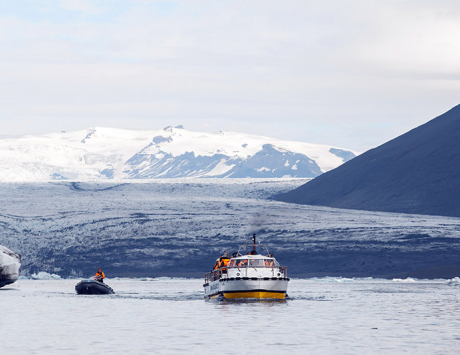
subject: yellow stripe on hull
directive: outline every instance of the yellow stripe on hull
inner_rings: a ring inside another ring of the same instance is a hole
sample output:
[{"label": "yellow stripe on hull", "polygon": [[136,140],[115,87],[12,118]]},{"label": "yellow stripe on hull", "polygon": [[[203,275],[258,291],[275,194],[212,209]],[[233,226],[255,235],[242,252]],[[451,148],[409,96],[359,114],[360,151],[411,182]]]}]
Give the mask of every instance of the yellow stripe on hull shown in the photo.
[{"label": "yellow stripe on hull", "polygon": [[245,292],[238,292],[226,293],[224,292],[223,294],[226,299],[250,299],[248,298],[255,299],[285,299],[286,295],[285,293],[276,292],[258,291],[249,291]]}]

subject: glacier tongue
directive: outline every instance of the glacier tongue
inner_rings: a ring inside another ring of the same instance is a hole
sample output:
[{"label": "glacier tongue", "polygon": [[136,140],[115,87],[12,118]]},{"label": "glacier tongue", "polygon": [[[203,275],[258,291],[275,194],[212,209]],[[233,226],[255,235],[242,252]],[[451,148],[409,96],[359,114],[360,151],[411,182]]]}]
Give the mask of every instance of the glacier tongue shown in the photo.
[{"label": "glacier tongue", "polygon": [[43,183],[10,183],[0,184],[1,207],[0,220],[1,243],[22,255],[22,276],[35,274],[41,279],[49,276],[40,272],[68,277],[80,277],[91,274],[97,266],[101,266],[108,277],[143,277],[166,276],[200,277],[212,267],[217,257],[225,250],[233,252],[255,233],[274,255],[288,267],[290,277],[310,277],[339,276],[343,277],[438,278],[453,278],[459,275],[460,231],[458,218],[346,210],[284,203],[270,199],[275,195],[291,190],[305,183],[307,179],[188,179],[159,179],[152,181],[139,180],[122,183],[108,182],[88,183],[63,181]]}]

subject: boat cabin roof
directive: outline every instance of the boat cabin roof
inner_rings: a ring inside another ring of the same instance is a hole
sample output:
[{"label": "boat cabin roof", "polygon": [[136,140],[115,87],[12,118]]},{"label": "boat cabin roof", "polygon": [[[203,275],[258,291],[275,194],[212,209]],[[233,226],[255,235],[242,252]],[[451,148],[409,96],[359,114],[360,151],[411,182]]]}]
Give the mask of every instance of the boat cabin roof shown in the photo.
[{"label": "boat cabin roof", "polygon": [[[277,260],[272,256],[270,256],[258,254],[252,255],[253,254],[248,254],[246,255],[230,256],[229,259],[232,260],[236,260],[255,259],[266,259]],[[219,261],[220,259],[221,258],[217,258],[216,261]]]}]

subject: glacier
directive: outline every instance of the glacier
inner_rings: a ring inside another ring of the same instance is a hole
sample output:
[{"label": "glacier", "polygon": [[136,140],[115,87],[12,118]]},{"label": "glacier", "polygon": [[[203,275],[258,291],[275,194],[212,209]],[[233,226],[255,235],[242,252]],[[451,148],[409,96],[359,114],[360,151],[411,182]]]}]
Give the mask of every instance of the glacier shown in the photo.
[{"label": "glacier", "polygon": [[276,257],[288,266],[289,277],[322,277],[327,276],[405,278],[452,278],[460,275],[458,260],[460,249],[460,222],[459,218],[347,210],[285,203],[273,200],[272,196],[291,190],[305,183],[309,179],[158,179],[112,182],[95,182],[58,181],[42,183],[0,183],[0,243],[22,254],[22,275],[30,275],[45,272],[63,277],[79,277],[92,274],[96,267],[102,267],[108,277],[148,277],[167,276],[200,277],[212,267],[216,258],[225,250],[232,251],[247,240],[254,232]]},{"label": "glacier", "polygon": [[58,180],[81,181],[114,181],[119,180],[197,177],[218,178],[281,178],[286,177],[313,178],[340,165],[356,156],[357,152],[336,147],[283,140],[260,136],[224,131],[214,133],[194,132],[185,129],[181,126],[173,127],[169,126],[162,130],[142,131],[97,127],[79,131],[52,133],[43,135],[12,138],[0,138],[0,182],[40,182]]}]

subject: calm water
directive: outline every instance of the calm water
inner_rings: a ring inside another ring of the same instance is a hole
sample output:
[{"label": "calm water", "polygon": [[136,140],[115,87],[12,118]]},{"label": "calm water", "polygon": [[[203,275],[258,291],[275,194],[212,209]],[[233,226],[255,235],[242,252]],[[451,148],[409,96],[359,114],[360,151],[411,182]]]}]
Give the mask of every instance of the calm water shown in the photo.
[{"label": "calm water", "polygon": [[0,289],[1,330],[1,354],[99,353],[214,354],[221,352],[232,354],[359,354],[393,354],[397,353],[426,354],[460,354],[460,280],[420,281],[349,280],[325,279],[292,280],[289,287],[290,300],[285,302],[223,303],[202,300],[202,280],[158,279],[148,281],[121,279],[113,279],[106,281],[118,294],[105,296],[83,296],[74,294],[74,286],[79,280],[54,280],[45,281],[21,280],[8,288]]}]

